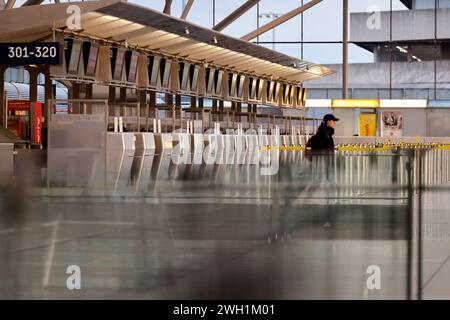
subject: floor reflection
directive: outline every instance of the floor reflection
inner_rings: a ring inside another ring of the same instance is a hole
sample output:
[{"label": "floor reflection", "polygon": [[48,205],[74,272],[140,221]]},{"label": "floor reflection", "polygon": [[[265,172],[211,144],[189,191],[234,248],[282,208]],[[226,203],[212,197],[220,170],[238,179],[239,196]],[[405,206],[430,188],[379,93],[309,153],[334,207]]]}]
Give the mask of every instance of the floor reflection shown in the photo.
[{"label": "floor reflection", "polygon": [[[73,151],[58,154],[58,164],[48,170],[46,182],[9,193],[2,192],[2,213],[0,235],[0,298],[50,298],[201,299],[243,298],[264,299],[356,299],[407,298],[408,270],[408,176],[406,172],[407,157],[402,155],[306,155],[301,151],[259,151],[252,153],[183,154],[168,152],[145,151],[100,153],[73,161]],[[68,265],[77,265],[81,268],[82,290],[68,290],[66,286]],[[382,271],[382,286],[380,290],[369,290],[366,284],[369,265],[378,265]]]}]

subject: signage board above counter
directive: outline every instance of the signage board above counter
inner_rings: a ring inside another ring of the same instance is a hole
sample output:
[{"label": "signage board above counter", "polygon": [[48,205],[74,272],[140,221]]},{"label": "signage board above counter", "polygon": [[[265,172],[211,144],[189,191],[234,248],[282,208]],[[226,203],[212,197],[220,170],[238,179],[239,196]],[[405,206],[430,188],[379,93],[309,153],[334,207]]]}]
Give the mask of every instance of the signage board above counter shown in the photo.
[{"label": "signage board above counter", "polygon": [[378,108],[380,105],[380,100],[378,99],[332,99],[332,107],[343,108]]},{"label": "signage board above counter", "polygon": [[426,108],[427,106],[427,100],[425,99],[394,99],[383,99],[381,100],[380,101],[380,107],[383,108]]},{"label": "signage board above counter", "polygon": [[429,104],[428,100],[424,99],[306,99],[306,108],[359,108],[365,109],[384,108],[427,108]]}]

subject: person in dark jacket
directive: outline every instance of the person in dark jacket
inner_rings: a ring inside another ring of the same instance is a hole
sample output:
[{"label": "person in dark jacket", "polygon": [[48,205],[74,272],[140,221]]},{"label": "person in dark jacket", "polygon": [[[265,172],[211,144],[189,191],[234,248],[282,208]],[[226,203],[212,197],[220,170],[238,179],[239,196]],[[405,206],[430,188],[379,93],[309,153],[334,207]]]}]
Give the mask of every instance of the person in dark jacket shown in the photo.
[{"label": "person in dark jacket", "polygon": [[331,114],[328,114],[323,117],[323,121],[319,127],[317,133],[312,137],[311,137],[306,146],[311,148],[311,150],[334,150],[334,142],[333,137],[334,133],[334,129],[336,122],[340,120]]}]

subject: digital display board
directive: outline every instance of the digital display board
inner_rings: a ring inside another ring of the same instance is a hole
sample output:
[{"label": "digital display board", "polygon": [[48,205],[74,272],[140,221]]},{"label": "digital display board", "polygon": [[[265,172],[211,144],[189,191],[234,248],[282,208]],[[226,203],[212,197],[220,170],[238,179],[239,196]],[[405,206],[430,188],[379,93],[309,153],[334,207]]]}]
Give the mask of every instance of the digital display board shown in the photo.
[{"label": "digital display board", "polygon": [[160,66],[161,58],[162,57],[149,55],[148,58],[148,68],[149,84],[152,86],[157,86],[158,79]]},{"label": "digital display board", "polygon": [[257,88],[257,78],[249,78],[249,99],[252,100],[256,100]]},{"label": "digital display board", "polygon": [[99,45],[95,43],[88,42],[84,42],[83,45],[83,55],[85,63],[84,65],[85,69],[85,75],[89,77],[95,77],[98,58],[99,49]]},{"label": "digital display board", "polygon": [[125,50],[120,48],[111,48],[111,58],[112,76],[113,80],[119,81],[122,80],[122,75],[125,57]]},{"label": "digital display board", "polygon": [[257,84],[257,100],[259,100],[259,102],[262,98],[263,90],[264,80],[262,79],[258,79]]},{"label": "digital display board", "polygon": [[234,97],[237,95],[236,90],[237,81],[238,75],[234,73],[228,73],[229,94],[230,97]]},{"label": "digital display board", "polygon": [[206,93],[209,94],[213,94],[214,92],[214,83],[215,69],[213,68],[206,68],[205,76],[206,78]]},{"label": "digital display board", "polygon": [[274,81],[267,81],[267,88],[266,92],[267,92],[266,100],[269,102],[273,101],[273,95],[274,91],[275,83]]},{"label": "digital display board", "polygon": [[200,68],[196,65],[190,65],[190,85],[191,91],[197,91],[198,87],[198,77]]},{"label": "digital display board", "polygon": [[239,75],[238,77],[238,81],[237,96],[238,98],[242,98],[243,96],[244,86],[245,80],[245,76],[243,75]]},{"label": "digital display board", "polygon": [[296,86],[294,85],[289,86],[291,87],[289,97],[289,103],[292,107],[293,105],[294,107],[295,99]]},{"label": "digital display board", "polygon": [[67,73],[70,74],[78,74],[78,69],[82,51],[82,41],[69,38],[65,40],[65,53],[66,61]]},{"label": "digital display board", "polygon": [[298,87],[297,94],[297,106],[300,107],[304,106],[307,98],[307,92],[305,88]]},{"label": "digital display board", "polygon": [[189,81],[190,71],[190,63],[181,62],[180,64],[179,62],[179,73],[180,89],[183,90],[188,90]]},{"label": "digital display board", "polygon": [[283,85],[279,82],[277,82],[275,86],[275,91],[273,100],[274,102],[278,102],[279,100],[280,93],[282,86]]},{"label": "digital display board", "polygon": [[224,71],[222,70],[216,70],[215,77],[215,91],[216,95],[221,95],[222,91],[222,85],[223,75]]},{"label": "digital display board", "polygon": [[283,84],[283,104],[288,104],[289,100],[290,89],[290,85],[288,84]]},{"label": "digital display board", "polygon": [[165,88],[169,88],[171,70],[171,65],[172,61],[168,59],[164,58],[162,58],[160,64],[160,70],[161,82],[161,86]]},{"label": "digital display board", "polygon": [[126,57],[125,61],[126,63],[127,81],[131,83],[135,83],[136,82],[137,70],[139,53],[137,52],[131,51],[127,51],[126,53]]}]

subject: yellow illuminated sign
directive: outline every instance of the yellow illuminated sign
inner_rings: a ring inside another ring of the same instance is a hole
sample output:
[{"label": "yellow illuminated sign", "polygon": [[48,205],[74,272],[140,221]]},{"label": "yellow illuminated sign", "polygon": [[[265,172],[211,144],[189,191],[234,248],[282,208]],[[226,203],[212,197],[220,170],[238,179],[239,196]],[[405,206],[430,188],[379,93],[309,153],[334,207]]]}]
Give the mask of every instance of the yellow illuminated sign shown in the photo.
[{"label": "yellow illuminated sign", "polygon": [[378,99],[332,99],[332,107],[351,108],[378,108],[380,105],[380,100]]},{"label": "yellow illuminated sign", "polygon": [[359,114],[358,119],[358,128],[359,128],[358,132],[359,136],[376,136],[376,114]]}]

